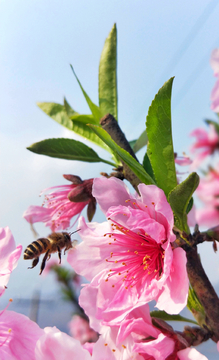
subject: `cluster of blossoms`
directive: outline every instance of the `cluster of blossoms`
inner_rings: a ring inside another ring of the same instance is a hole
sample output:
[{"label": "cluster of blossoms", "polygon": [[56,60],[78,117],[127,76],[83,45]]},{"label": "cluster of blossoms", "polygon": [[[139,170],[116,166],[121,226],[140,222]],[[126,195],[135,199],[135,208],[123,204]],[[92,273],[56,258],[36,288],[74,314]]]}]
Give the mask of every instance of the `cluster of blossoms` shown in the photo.
[{"label": "cluster of blossoms", "polygon": [[[164,310],[170,314],[177,314],[184,308],[187,302],[188,290],[188,279],[186,269],[186,256],[183,249],[174,245],[175,236],[172,231],[174,222],[172,211],[162,190],[153,185],[147,186],[143,184],[138,185],[139,194],[132,195],[122,181],[115,178],[99,178],[93,180],[93,186],[92,195],[95,199],[106,216],[107,221],[101,224],[95,223],[86,223],[82,216],[79,221],[80,235],[82,242],[75,248],[69,251],[67,260],[77,273],[87,278],[91,282],[83,287],[79,299],[79,303],[89,318],[92,329],[77,317],[72,320],[71,331],[75,338],[61,332],[56,327],[43,329],[23,315],[6,310],[0,314],[1,332],[1,359],[55,360],[66,359],[121,360],[126,359],[149,360],[187,360],[191,359],[206,360],[207,358],[195,349],[190,347],[191,343],[180,333],[175,332],[171,327],[161,320],[151,318],[148,304],[151,300],[155,300],[158,309]],[[1,275],[0,281],[6,275],[4,286],[8,279],[8,275],[16,265],[21,252],[21,246],[15,247],[13,238],[9,230],[7,236],[3,228],[1,237],[0,246],[7,246],[7,252],[4,248],[5,274]]]}]

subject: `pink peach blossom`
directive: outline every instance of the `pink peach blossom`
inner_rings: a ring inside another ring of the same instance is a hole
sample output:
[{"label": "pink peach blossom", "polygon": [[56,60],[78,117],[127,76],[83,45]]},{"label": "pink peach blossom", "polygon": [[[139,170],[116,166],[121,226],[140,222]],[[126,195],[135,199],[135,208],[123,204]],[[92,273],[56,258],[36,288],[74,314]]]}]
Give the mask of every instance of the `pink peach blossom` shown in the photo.
[{"label": "pink peach blossom", "polygon": [[202,128],[198,128],[192,131],[190,135],[196,137],[196,139],[195,143],[191,146],[190,151],[195,154],[195,158],[191,166],[191,169],[195,169],[199,166],[206,156],[213,154],[216,148],[218,148],[219,142],[219,137],[216,131],[214,126],[211,124],[209,126],[209,132]]},{"label": "pink peach blossom", "polygon": [[98,334],[92,329],[90,328],[88,320],[85,319],[78,315],[74,315],[69,323],[70,333],[75,339],[79,340],[81,344],[85,344],[87,342],[96,342],[98,338]]},{"label": "pink peach blossom", "polygon": [[92,195],[91,191],[92,189],[93,179],[90,179],[82,181],[78,176],[68,175],[63,175],[67,179],[73,183],[70,185],[62,185],[48,188],[42,191],[42,194],[52,189],[57,189],[57,191],[53,191],[46,195],[45,196],[45,200],[42,206],[29,206],[27,210],[24,212],[23,216],[28,222],[32,224],[36,222],[44,222],[46,226],[50,227],[52,231],[57,231],[61,229],[63,230],[69,228],[71,219],[77,215],[78,216],[72,226],[74,225],[85,206],[88,205],[88,218],[91,219],[94,214],[96,201]]},{"label": "pink peach blossom", "polygon": [[35,356],[34,353],[37,340],[45,333],[36,323],[32,321],[27,317],[21,314],[17,313],[13,311],[4,311],[0,313],[0,360],[35,360]]},{"label": "pink peach blossom", "polygon": [[219,209],[218,211],[219,205],[219,165],[214,169],[210,169],[208,173],[205,177],[200,179],[199,185],[196,191],[196,194],[205,205],[205,207],[197,210],[196,212],[197,222],[200,225],[205,225],[210,227],[215,226],[219,224]]},{"label": "pink peach blossom", "polygon": [[11,272],[16,268],[18,260],[19,260],[22,250],[22,246],[20,245],[16,246],[13,236],[9,228],[5,227],[6,228],[0,228],[0,296],[4,293],[5,289],[10,277]]},{"label": "pink peach blossom", "polygon": [[156,300],[158,308],[172,314],[178,313],[186,306],[188,291],[188,279],[186,269],[186,256],[184,250],[180,248],[173,248],[172,243],[175,239],[172,229],[174,223],[172,210],[166,199],[164,192],[160,189],[153,185],[147,186],[141,183],[138,187],[140,195],[131,195],[123,182],[115,178],[102,178],[94,180],[93,193],[102,210],[106,214],[108,221],[101,224],[95,223],[86,223],[82,217],[79,222],[80,234],[83,241],[75,249],[69,251],[67,260],[77,273],[87,278],[91,283],[85,285],[81,292],[79,302],[91,320],[91,327],[99,331],[100,320],[111,326],[116,321],[121,320],[133,309],[152,300]]},{"label": "pink peach blossom", "polygon": [[191,158],[185,155],[181,156],[177,156],[175,159],[175,163],[181,166],[186,166],[191,165],[192,161],[193,160],[189,159]]},{"label": "pink peach blossom", "polygon": [[101,334],[99,340],[93,345],[92,358],[93,360],[112,359],[120,360],[127,359],[163,360],[167,359],[178,360],[186,360],[193,359],[191,356],[198,360],[207,360],[207,358],[194,349],[190,349],[188,343],[180,333],[175,333],[171,326],[159,319],[159,329],[154,326],[151,319],[148,305],[147,304],[130,312],[122,321],[117,323],[110,327],[102,326],[100,332]]},{"label": "pink peach blossom", "polygon": [[44,334],[40,337],[36,344],[35,353],[35,360],[68,360],[80,359],[85,360],[90,360],[91,358],[89,351],[83,348],[79,341],[60,331],[55,327],[51,328],[47,326],[44,330]]},{"label": "pink peach blossom", "polygon": [[219,111],[219,49],[214,49],[211,56],[210,63],[214,71],[214,75],[217,79],[217,80],[213,88],[211,95],[211,99],[212,103],[211,104],[211,108],[214,112],[218,113]]}]

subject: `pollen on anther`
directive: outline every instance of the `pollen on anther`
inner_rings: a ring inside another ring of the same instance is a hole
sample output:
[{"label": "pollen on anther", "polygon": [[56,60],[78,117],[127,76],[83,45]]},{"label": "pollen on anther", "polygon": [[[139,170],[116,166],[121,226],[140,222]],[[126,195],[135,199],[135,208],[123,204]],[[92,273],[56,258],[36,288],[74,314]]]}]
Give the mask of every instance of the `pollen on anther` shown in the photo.
[{"label": "pollen on anther", "polygon": [[112,243],[109,243],[110,246]]},{"label": "pollen on anther", "polygon": [[10,327],[8,330],[9,334],[12,330]]},{"label": "pollen on anther", "polygon": [[11,298],[10,297],[9,302],[13,302],[13,299]]},{"label": "pollen on anther", "polygon": [[138,251],[134,251],[135,254],[138,254]]},{"label": "pollen on anther", "polygon": [[117,350],[113,349],[111,350],[114,352]]},{"label": "pollen on anther", "polygon": [[106,262],[108,262],[108,259],[106,259]]},{"label": "pollen on anther", "polygon": [[152,201],[152,205],[155,205],[154,201],[153,203]]},{"label": "pollen on anther", "polygon": [[113,289],[115,286],[116,285],[112,285]]},{"label": "pollen on anther", "polygon": [[126,346],[124,345],[121,346],[125,349],[126,349]]},{"label": "pollen on anther", "polygon": [[104,346],[107,346],[109,344],[105,343]]},{"label": "pollen on anther", "polygon": [[108,282],[108,279],[106,279],[105,282]]}]

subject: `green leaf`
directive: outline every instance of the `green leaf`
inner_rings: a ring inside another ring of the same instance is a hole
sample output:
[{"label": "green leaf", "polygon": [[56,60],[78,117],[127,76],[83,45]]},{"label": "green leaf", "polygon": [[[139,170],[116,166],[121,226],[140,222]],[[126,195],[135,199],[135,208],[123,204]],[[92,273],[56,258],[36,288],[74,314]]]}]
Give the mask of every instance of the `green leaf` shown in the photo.
[{"label": "green leaf", "polygon": [[65,97],[64,99],[64,107],[66,112],[68,116],[69,117],[73,116],[77,114],[79,114],[75,111],[74,111],[67,101]]},{"label": "green leaf", "polygon": [[168,314],[164,311],[154,311],[150,312],[151,317],[153,317],[161,319],[167,321],[180,321],[192,323],[197,325],[197,322],[193,320],[183,317],[180,315],[172,315]]},{"label": "green leaf", "polygon": [[73,126],[72,122],[69,118],[66,111],[64,106],[60,104],[47,102],[42,102],[44,103],[38,102],[37,104],[39,108],[43,111],[54,120],[63,126],[70,130],[73,130]]},{"label": "green leaf", "polygon": [[74,117],[72,117],[73,121],[73,128],[72,130],[77,134],[87,139],[92,142],[101,147],[107,151],[111,153],[111,152],[108,146],[93,132],[87,124],[91,123],[91,124],[96,120],[94,120],[92,115],[77,115]]},{"label": "green leaf", "polygon": [[148,155],[156,178],[157,186],[164,190],[164,191],[167,196],[171,190],[177,185],[173,146],[171,124],[171,95],[173,79],[168,80],[159,91],[152,102],[148,112],[146,124],[146,129],[149,143],[148,144]]},{"label": "green leaf", "polygon": [[147,134],[145,129],[142,134],[140,136],[136,141],[133,147],[133,151],[136,153],[142,148],[147,145],[148,141],[148,139]]},{"label": "green leaf", "polygon": [[94,119],[93,115],[81,114],[75,114],[71,116],[70,115],[70,119],[74,122],[79,122],[85,125],[90,124],[94,124],[94,125],[96,124],[96,120]]},{"label": "green leaf", "polygon": [[219,134],[219,124],[217,122],[207,119],[205,121],[209,126],[210,124],[214,126],[216,132]]},{"label": "green leaf", "polygon": [[117,103],[117,32],[116,25],[115,23],[110,33],[105,42],[101,55],[99,66],[99,105],[102,115],[103,116],[109,113],[114,116],[114,118],[118,120]]},{"label": "green leaf", "polygon": [[147,153],[146,151],[143,161],[143,166],[145,170],[151,177],[154,181],[156,184],[156,182],[153,171],[149,158],[147,154]]},{"label": "green leaf", "polygon": [[102,116],[101,114],[102,114],[99,107],[93,103],[83,88],[72,66],[73,65],[70,65],[74,75],[81,89],[89,107],[92,113],[92,114],[96,121],[96,124],[99,124],[99,120],[100,120]]},{"label": "green leaf", "polygon": [[193,198],[191,198],[188,204],[186,211],[187,214],[190,212],[193,206],[194,200],[193,202]]},{"label": "green leaf", "polygon": [[72,139],[60,138],[55,139],[47,139],[33,144],[29,147],[27,149],[35,153],[68,160],[74,160],[90,162],[104,162],[113,166],[116,165],[112,163],[99,157],[97,153],[93,149],[78,141]]},{"label": "green leaf", "polygon": [[187,306],[188,308],[192,313],[196,319],[199,325],[201,325],[205,324],[205,317],[206,319],[205,311],[198,298],[194,290],[190,284],[188,295]]},{"label": "green leaf", "polygon": [[109,152],[110,152],[109,148],[105,144],[87,125],[89,123],[96,124],[96,120],[94,119],[93,115],[83,115],[79,114],[72,109],[64,98],[64,106],[60,104],[54,103],[37,103],[38,106],[50,117],[61,125],[81,136],[96,144]]},{"label": "green leaf", "polygon": [[187,223],[187,208],[191,198],[199,183],[199,176],[194,172],[188,176],[186,180],[185,180],[174,188],[169,194],[168,199],[169,202],[173,211],[175,218],[175,226],[182,231],[189,233],[189,229]]},{"label": "green leaf", "polygon": [[107,132],[103,129],[102,128],[95,125],[89,125],[98,136],[116,153],[130,168],[133,172],[139,179],[142,183],[149,184],[154,184],[154,182],[152,178],[146,173],[144,169],[130,154],[115,143]]}]

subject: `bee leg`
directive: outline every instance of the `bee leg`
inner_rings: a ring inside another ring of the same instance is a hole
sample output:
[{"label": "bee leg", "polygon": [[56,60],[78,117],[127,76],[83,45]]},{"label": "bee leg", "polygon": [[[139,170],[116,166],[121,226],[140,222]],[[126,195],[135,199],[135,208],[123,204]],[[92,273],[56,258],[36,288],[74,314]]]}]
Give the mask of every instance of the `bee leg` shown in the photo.
[{"label": "bee leg", "polygon": [[58,251],[58,255],[60,262],[59,260],[59,264],[61,264],[61,250],[59,246],[57,246]]},{"label": "bee leg", "polygon": [[43,258],[41,266],[41,269],[39,275],[41,275],[45,267],[46,261],[50,256],[49,257],[50,248],[46,253],[44,257]]},{"label": "bee leg", "polygon": [[37,257],[33,260],[32,265],[32,267],[28,267],[28,269],[32,269],[33,268],[37,265],[39,261],[39,257]]}]

